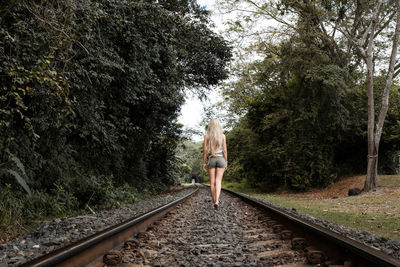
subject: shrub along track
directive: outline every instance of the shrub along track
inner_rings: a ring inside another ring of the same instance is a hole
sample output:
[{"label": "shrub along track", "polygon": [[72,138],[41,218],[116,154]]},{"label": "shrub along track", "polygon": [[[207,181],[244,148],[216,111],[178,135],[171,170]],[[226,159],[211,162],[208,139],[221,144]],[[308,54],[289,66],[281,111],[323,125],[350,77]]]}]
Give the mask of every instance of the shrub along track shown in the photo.
[{"label": "shrub along track", "polygon": [[[302,221],[298,218],[281,214],[263,204],[246,199],[247,203],[230,194],[222,193],[220,207],[217,211],[213,209],[208,189],[201,189],[198,193],[187,200],[168,212],[166,217],[154,222],[149,227],[150,220],[136,230],[141,230],[148,226],[147,231],[138,233],[133,230],[129,239],[125,241],[120,238],[114,239],[113,244],[124,243],[123,248],[106,252],[104,256],[92,262],[91,266],[138,266],[142,265],[153,266],[302,266],[313,264],[343,266],[400,266],[399,262],[378,251],[369,250],[362,245],[330,231]],[[78,266],[79,258],[73,262],[67,258],[64,266]],[[164,214],[169,210],[165,209]]]}]

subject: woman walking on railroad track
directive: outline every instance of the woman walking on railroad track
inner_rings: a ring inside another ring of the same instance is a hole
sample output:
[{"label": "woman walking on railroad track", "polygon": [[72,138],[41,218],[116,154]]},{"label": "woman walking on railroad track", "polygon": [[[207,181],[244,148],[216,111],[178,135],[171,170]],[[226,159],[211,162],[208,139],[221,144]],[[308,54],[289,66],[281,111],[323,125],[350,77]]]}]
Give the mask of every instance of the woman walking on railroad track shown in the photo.
[{"label": "woman walking on railroad track", "polygon": [[203,155],[203,167],[204,171],[208,171],[210,180],[210,187],[211,195],[214,205],[214,209],[217,209],[219,204],[219,198],[221,190],[221,184],[224,172],[227,167],[227,155],[226,138],[223,133],[222,128],[220,122],[216,119],[212,119],[208,125],[206,135],[204,136]]}]

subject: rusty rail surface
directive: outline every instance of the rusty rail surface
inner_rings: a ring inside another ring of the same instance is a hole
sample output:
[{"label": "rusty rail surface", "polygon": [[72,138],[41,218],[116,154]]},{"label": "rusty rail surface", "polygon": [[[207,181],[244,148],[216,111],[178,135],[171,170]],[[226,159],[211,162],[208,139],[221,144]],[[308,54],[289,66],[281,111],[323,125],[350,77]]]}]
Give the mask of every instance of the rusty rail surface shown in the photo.
[{"label": "rusty rail surface", "polygon": [[318,248],[318,250],[323,250],[332,262],[340,262],[345,265],[361,267],[371,267],[400,266],[400,261],[378,250],[363,244],[357,241],[344,236],[338,233],[311,222],[305,220],[298,216],[291,214],[284,210],[269,205],[261,201],[256,200],[240,193],[225,189],[222,190],[241,199],[251,205],[259,208],[265,211],[281,225],[285,228],[293,232],[294,235],[300,236],[313,246]]},{"label": "rusty rail surface", "polygon": [[172,209],[179,204],[198,192],[199,188],[197,187],[194,191],[176,200],[142,215],[138,217],[133,218],[111,227],[91,236],[62,248],[56,250],[22,265],[20,266],[36,266],[40,267],[51,266],[89,266],[87,265],[95,266],[101,264],[103,255],[110,250],[123,244],[123,242],[139,232],[145,231],[150,224],[160,219]]}]

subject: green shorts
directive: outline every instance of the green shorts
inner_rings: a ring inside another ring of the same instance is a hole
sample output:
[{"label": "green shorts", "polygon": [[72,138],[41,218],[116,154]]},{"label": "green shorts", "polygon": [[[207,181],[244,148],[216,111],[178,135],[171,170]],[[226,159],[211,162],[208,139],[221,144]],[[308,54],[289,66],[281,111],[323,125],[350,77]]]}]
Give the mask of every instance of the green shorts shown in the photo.
[{"label": "green shorts", "polygon": [[224,157],[222,156],[215,156],[208,159],[207,167],[208,169],[215,168],[226,168],[226,162]]}]

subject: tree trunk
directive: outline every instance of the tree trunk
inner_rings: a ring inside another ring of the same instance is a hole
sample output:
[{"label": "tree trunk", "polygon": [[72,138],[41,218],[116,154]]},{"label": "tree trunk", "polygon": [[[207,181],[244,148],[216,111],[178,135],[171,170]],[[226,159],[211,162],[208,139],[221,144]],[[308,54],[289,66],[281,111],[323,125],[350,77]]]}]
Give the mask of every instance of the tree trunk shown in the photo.
[{"label": "tree trunk", "polygon": [[373,77],[374,69],[372,57],[372,46],[368,50],[366,54],[367,58],[366,59],[367,70],[368,104],[368,156],[367,171],[367,175],[364,186],[364,191],[369,191],[377,186],[377,173],[376,169],[377,163],[377,152],[375,140],[375,115],[374,96]]},{"label": "tree trunk", "polygon": [[400,28],[400,0],[396,1],[397,14],[396,25],[393,39],[392,50],[387,73],[385,87],[383,91],[381,109],[378,116],[378,120],[375,127],[375,118],[373,89],[373,56],[372,51],[375,27],[375,21],[377,17],[373,18],[371,25],[371,30],[367,50],[364,54],[364,58],[367,65],[368,106],[368,154],[367,175],[364,187],[364,191],[369,191],[377,187],[378,181],[377,182],[378,174],[378,156],[379,146],[383,129],[384,122],[386,117],[389,106],[389,101],[390,89],[392,84],[399,40]]},{"label": "tree trunk", "polygon": [[373,51],[373,47],[375,31],[377,17],[379,13],[374,11],[374,16],[369,27],[370,31],[369,36],[367,50],[363,54],[367,69],[367,83],[368,105],[368,131],[367,135],[368,139],[368,152],[367,175],[364,187],[364,191],[369,191],[376,187],[377,176],[376,173],[377,173],[375,169],[377,165],[376,162],[377,156],[377,152],[375,140],[375,115],[374,92],[374,74]]},{"label": "tree trunk", "polygon": [[377,182],[378,174],[377,176],[378,158],[376,153],[376,156],[368,156],[367,173],[367,175],[364,186],[364,191],[368,191],[367,192],[376,188],[378,183]]}]

